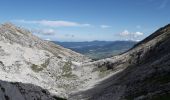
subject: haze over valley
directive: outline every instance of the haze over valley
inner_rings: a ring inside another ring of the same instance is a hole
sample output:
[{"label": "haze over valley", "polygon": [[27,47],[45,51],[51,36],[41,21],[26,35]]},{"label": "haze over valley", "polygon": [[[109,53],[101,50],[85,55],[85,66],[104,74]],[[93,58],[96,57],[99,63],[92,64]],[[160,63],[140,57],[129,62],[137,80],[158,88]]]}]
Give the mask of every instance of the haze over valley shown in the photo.
[{"label": "haze over valley", "polygon": [[60,42],[54,41],[54,43],[58,44],[66,48],[68,48],[72,50],[82,54],[94,60],[104,59],[105,58],[112,57],[112,56],[120,54],[127,51],[129,49],[133,47],[137,42],[135,41],[98,41],[76,42]]}]

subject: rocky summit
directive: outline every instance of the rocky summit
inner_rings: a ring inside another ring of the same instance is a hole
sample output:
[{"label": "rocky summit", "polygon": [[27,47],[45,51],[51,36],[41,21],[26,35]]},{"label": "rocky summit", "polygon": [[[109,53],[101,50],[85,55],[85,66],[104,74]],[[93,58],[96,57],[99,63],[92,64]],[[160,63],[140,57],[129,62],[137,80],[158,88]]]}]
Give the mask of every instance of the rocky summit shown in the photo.
[{"label": "rocky summit", "polygon": [[48,41],[42,40],[34,35],[29,31],[23,28],[14,25],[10,23],[7,23],[0,25],[0,100],[62,100],[62,98],[73,100],[170,100],[170,25],[161,28],[126,52],[122,54],[113,57],[100,60],[94,61],[80,54],[60,46]]}]

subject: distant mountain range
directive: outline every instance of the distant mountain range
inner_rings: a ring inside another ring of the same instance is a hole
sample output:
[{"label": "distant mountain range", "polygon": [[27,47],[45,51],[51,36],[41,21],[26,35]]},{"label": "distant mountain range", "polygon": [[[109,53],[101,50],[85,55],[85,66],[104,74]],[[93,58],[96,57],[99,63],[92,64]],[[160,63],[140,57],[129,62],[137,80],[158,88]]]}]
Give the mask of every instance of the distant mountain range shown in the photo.
[{"label": "distant mountain range", "polygon": [[113,56],[114,55],[120,54],[120,53],[124,52],[129,49],[135,44],[138,42],[134,41],[93,41],[87,42],[89,41],[81,42],[62,42],[54,41],[54,43],[58,44],[66,48],[68,48],[72,50],[85,55],[91,58],[92,59],[96,59],[94,60],[101,59]]}]

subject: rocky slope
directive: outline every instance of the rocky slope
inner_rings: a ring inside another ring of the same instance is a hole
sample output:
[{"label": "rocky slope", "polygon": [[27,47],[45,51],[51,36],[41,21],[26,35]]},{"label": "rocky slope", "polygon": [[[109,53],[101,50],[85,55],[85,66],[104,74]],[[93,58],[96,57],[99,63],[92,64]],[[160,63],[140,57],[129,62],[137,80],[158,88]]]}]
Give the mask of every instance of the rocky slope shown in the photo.
[{"label": "rocky slope", "polygon": [[[95,80],[99,79],[98,72],[92,72],[93,68],[89,66],[85,67],[82,67],[83,64],[91,60],[82,55],[60,46],[50,42],[42,40],[37,37],[33,35],[27,30],[16,26],[10,23],[7,23],[0,26],[0,82],[0,86],[2,86],[0,93],[1,100],[35,100],[33,99],[39,100],[39,98],[45,98],[41,100],[50,100],[53,95],[61,97],[67,98],[68,94],[73,91],[77,91],[81,88],[85,88],[90,83]],[[48,90],[49,92],[42,93],[42,88]],[[12,97],[14,92],[16,92],[16,97]],[[7,97],[11,99],[3,99]],[[16,82],[18,84],[12,84]],[[7,86],[3,85],[7,83]],[[24,94],[22,93],[24,90]]]},{"label": "rocky slope", "polygon": [[136,45],[126,53],[110,58],[91,63],[93,64],[92,65],[98,66],[99,69],[103,69],[99,71],[103,73],[109,72],[113,73],[117,71],[118,72],[104,80],[95,85],[94,87],[84,91],[70,95],[70,100],[81,100],[79,99],[88,100],[169,100],[170,98],[170,25],[168,25],[158,30],[148,37]]}]

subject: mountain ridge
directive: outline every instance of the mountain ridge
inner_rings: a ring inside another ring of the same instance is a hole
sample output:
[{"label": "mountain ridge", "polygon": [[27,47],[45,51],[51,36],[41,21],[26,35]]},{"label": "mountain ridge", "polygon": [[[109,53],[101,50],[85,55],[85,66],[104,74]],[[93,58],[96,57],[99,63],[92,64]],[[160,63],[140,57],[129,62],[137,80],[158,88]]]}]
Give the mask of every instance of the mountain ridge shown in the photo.
[{"label": "mountain ridge", "polygon": [[[107,60],[102,63],[98,60],[97,65],[101,65],[106,64],[105,66],[112,70],[115,70],[120,68],[124,69],[118,73],[97,84],[94,88],[75,94],[70,95],[71,100],[77,99],[98,100],[114,100],[127,100],[156,100],[154,99],[162,100],[163,98],[166,100],[170,97],[170,91],[169,84],[170,80],[169,76],[170,68],[170,59],[169,61],[170,55],[170,39],[169,41],[170,35],[170,27],[169,25],[163,28],[162,28],[157,31],[152,35],[145,40],[139,43],[131,49],[123,54],[116,57],[113,57]],[[146,41],[149,38],[152,40]],[[165,31],[161,32],[163,31],[161,30],[167,30]]]},{"label": "mountain ridge", "polygon": [[[0,26],[0,72],[1,80],[9,82],[21,82],[18,84],[30,83],[48,90],[52,94],[66,98],[70,91],[76,90],[80,87],[83,87],[84,84],[90,80],[86,80],[93,76],[92,75],[88,75],[92,69],[93,68],[81,68],[80,66],[84,63],[90,61],[90,59],[80,54],[50,42],[42,40],[39,38],[33,35],[31,32],[20,27],[18,27],[10,23],[6,23]],[[28,99],[30,98],[26,96],[28,95],[23,95],[24,98]],[[33,94],[32,93],[33,98],[36,99],[38,98]],[[17,88],[13,88],[14,90],[12,91],[16,91]],[[11,95],[9,92],[9,97],[11,97]],[[41,91],[37,90],[39,91],[41,95]],[[88,70],[87,72],[84,70]],[[26,88],[28,87],[23,87]]]},{"label": "mountain ridge", "polygon": [[[32,47],[36,47],[40,49],[44,49],[51,52],[56,55],[58,55],[57,52],[66,56],[70,55],[74,56],[75,55],[83,57],[84,56],[73,51],[71,51],[68,49],[62,47],[51,42],[42,40],[37,37],[36,37],[29,31],[25,29],[20,27],[16,27],[14,24],[10,23],[6,23],[1,25],[1,33],[5,33],[3,34],[1,34],[1,40],[5,39],[4,38],[9,40],[11,42],[17,43],[23,45],[23,46]],[[62,52],[63,48],[65,52],[66,51],[70,53],[71,54],[64,54],[64,52]],[[58,51],[55,50],[59,49],[58,50]],[[75,56],[74,58],[76,58]],[[78,58],[77,60],[79,60]],[[9,31],[6,31],[7,30]],[[54,48],[56,49],[53,49]]]}]

